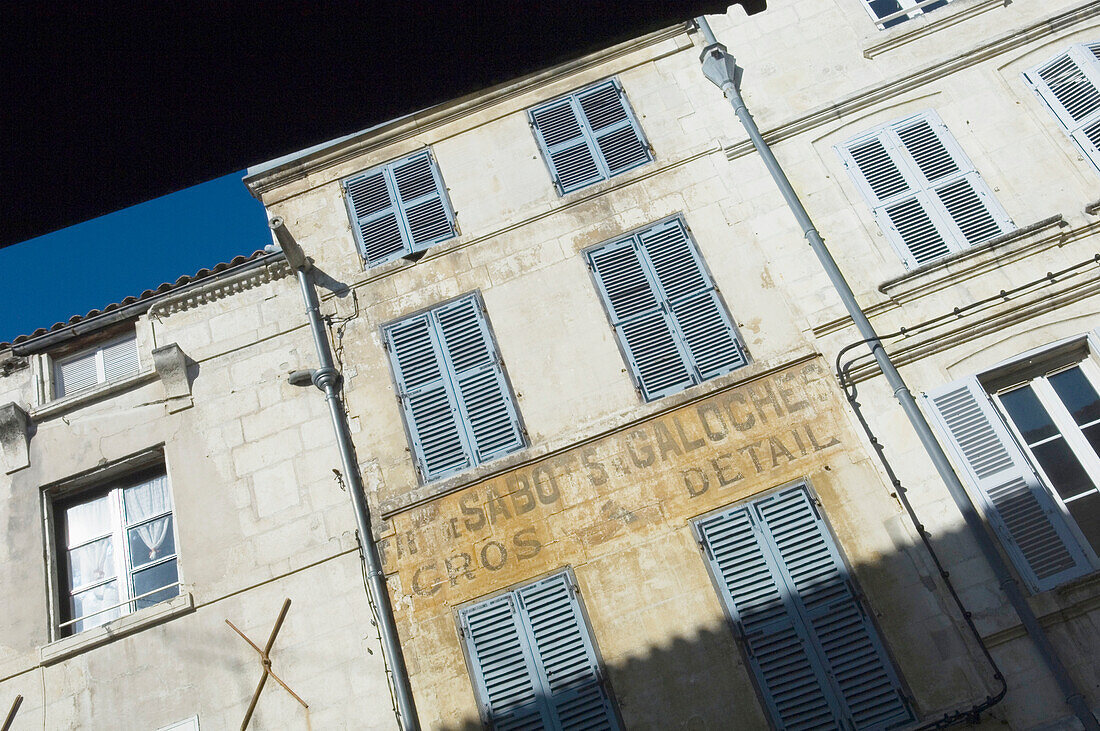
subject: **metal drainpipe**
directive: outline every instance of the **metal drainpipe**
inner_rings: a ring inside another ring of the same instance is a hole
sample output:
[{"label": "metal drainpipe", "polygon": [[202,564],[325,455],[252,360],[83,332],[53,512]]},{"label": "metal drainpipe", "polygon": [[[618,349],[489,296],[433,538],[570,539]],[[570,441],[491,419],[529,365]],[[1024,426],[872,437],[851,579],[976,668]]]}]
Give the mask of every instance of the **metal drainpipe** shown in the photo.
[{"label": "metal drainpipe", "polygon": [[723,91],[803,231],[805,236],[862,337],[866,339],[878,364],[924,448],[963,516],[967,526],[1000,585],[1064,695],[1066,701],[1087,731],[1100,731],[1100,724],[1090,710],[1084,697],[1072,679],[1032,610],[1018,584],[999,554],[972,502],[907,386],[885,351],[872,325],[860,307],[851,289],[748,110],[739,91],[741,70],[723,45],[717,41],[705,17],[695,18],[707,44],[700,57],[704,75]]},{"label": "metal drainpipe", "polygon": [[269,223],[289,263],[296,271],[307,313],[320,367],[312,372],[312,383],[325,394],[355,515],[361,552],[366,563],[368,586],[374,604],[386,658],[390,665],[400,726],[403,731],[419,731],[420,727],[381,562],[370,524],[370,516],[359,468],[355,456],[345,411],[339,392],[342,377],[335,367],[326,331],[320,314],[318,298],[310,274],[311,264],[280,218],[274,217]]}]

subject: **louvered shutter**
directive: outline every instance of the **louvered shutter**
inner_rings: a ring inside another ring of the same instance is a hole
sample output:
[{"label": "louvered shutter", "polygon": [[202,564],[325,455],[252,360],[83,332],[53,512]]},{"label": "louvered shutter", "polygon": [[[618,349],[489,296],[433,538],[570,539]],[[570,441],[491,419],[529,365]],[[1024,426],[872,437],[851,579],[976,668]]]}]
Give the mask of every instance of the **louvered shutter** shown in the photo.
[{"label": "louvered shutter", "polygon": [[136,337],[129,337],[106,346],[102,350],[103,367],[105,383],[115,381],[137,374],[140,369]]},{"label": "louvered shutter", "polygon": [[546,692],[538,675],[528,633],[521,625],[516,597],[510,593],[461,610],[459,614],[468,660],[483,719],[496,729],[553,729],[550,710],[544,700]]},{"label": "louvered shutter", "polygon": [[586,253],[597,287],[619,339],[629,366],[645,399],[653,400],[746,365],[747,357],[728,314],[681,219],[676,218],[617,241],[602,245]]},{"label": "louvered shutter", "polygon": [[564,194],[599,181],[605,178],[595,157],[592,144],[580,120],[575,100],[571,97],[531,110],[529,114],[532,126],[559,192]]},{"label": "louvered shutter", "polygon": [[568,574],[559,574],[518,589],[518,594],[525,623],[533,640],[537,665],[558,729],[610,730],[619,728],[614,708],[604,688],[597,656]]},{"label": "louvered shutter", "polygon": [[516,450],[524,445],[518,418],[486,321],[481,312],[479,299],[469,297],[433,310],[433,318],[438,322],[441,340],[458,398],[459,408],[478,464]]},{"label": "louvered shutter", "polygon": [[727,311],[721,302],[699,252],[690,239],[682,220],[676,219],[641,232],[639,238],[674,323],[688,352],[689,360],[699,381],[707,380],[745,365],[747,361]]},{"label": "louvered shutter", "polygon": [[408,250],[395,200],[384,168],[345,180],[345,193],[361,252],[368,268],[390,260]]},{"label": "louvered shutter", "polygon": [[609,80],[595,86],[529,110],[529,120],[560,194],[574,191],[651,161],[652,155],[620,86],[616,80]]},{"label": "louvered shutter", "polygon": [[471,466],[471,453],[444,361],[444,357],[430,315],[424,314],[400,322],[387,328],[385,334],[398,389],[419,471],[425,481],[449,475]]},{"label": "louvered shutter", "polygon": [[602,247],[588,254],[598,288],[624,351],[625,356],[646,401],[683,390],[694,383],[686,352],[674,334],[671,315],[663,306],[657,294],[656,284],[646,268],[636,243],[632,237]]},{"label": "louvered shutter", "polygon": [[914,718],[901,692],[900,684],[884,649],[851,584],[845,564],[805,487],[796,487],[703,520],[697,523],[711,569],[729,612],[744,643],[770,713],[779,728],[806,729],[839,726],[846,720],[858,729],[895,727]]},{"label": "louvered shutter", "polygon": [[837,148],[855,182],[871,206],[877,221],[908,266],[913,267],[941,258],[951,252],[986,241],[1012,229],[1013,224],[937,116],[929,111],[901,120]]},{"label": "louvered shutter", "polygon": [[646,163],[652,159],[647,145],[617,80],[610,80],[576,95],[585,120],[595,140],[599,153],[606,167],[609,177]]},{"label": "louvered shutter", "polygon": [[66,396],[96,385],[99,381],[99,372],[97,351],[93,350],[64,360],[59,360],[55,366],[55,398]]},{"label": "louvered shutter", "polygon": [[1064,53],[1024,73],[1024,78],[1035,90],[1046,104],[1065,130],[1093,164],[1100,170],[1100,43],[1073,45]]},{"label": "louvered shutter", "polygon": [[951,451],[974,489],[985,514],[1020,573],[1033,591],[1043,591],[1090,572],[1087,559],[1073,536],[1047,487],[1043,485],[976,378],[971,376],[938,389],[925,396],[927,406],[941,430]]},{"label": "louvered shutter", "polygon": [[417,251],[454,236],[453,219],[443,188],[442,180],[428,150],[392,166],[392,175],[406,226],[412,251]]},{"label": "louvered shutter", "polygon": [[344,183],[346,201],[362,254],[368,267],[376,266],[409,253],[419,251],[455,235],[453,213],[446,195],[442,179],[429,151],[425,150],[407,158],[346,179]]}]

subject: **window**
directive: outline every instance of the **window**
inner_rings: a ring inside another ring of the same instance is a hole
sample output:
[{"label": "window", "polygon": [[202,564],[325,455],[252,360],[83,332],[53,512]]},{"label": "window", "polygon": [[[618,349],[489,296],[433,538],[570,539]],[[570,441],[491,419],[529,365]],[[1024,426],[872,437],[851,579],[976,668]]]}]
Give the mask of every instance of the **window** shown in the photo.
[{"label": "window", "polygon": [[423,482],[446,477],[473,466],[521,449],[525,444],[517,410],[479,296],[471,294],[384,327],[384,340],[389,354],[418,471]]},{"label": "window", "polygon": [[565,194],[604,180],[649,162],[654,158],[618,80],[611,79],[528,110],[529,120],[559,194]]},{"label": "window", "polygon": [[161,728],[157,731],[199,731],[198,715],[193,717]]},{"label": "window", "polygon": [[890,728],[913,720],[913,715],[876,630],[860,600],[843,559],[807,488],[803,484],[695,521],[709,570],[747,659],[775,728]]},{"label": "window", "polygon": [[92,388],[98,385],[121,380],[138,373],[140,369],[137,346],[136,335],[131,334],[122,338],[54,360],[53,364],[54,386],[54,397],[59,398]]},{"label": "window", "polygon": [[1023,77],[1047,106],[1061,127],[1096,168],[1100,171],[1100,43],[1074,45],[1054,58],[1024,73]]},{"label": "window", "polygon": [[649,401],[674,393],[745,365],[747,357],[737,332],[683,220],[677,217],[585,251],[585,256],[629,367],[644,399]]},{"label": "window", "polygon": [[944,6],[952,0],[862,0],[863,4],[881,29],[889,28],[910,19]]},{"label": "window", "polygon": [[935,112],[929,110],[876,128],[849,141],[837,149],[853,180],[870,205],[881,228],[908,267],[915,267],[995,237],[1016,228]]},{"label": "window", "polygon": [[459,610],[462,637],[483,721],[493,729],[534,728],[557,729],[573,728],[616,729],[622,727],[604,682],[595,644],[590,636],[572,577],[567,571]]},{"label": "window", "polygon": [[101,625],[118,617],[179,595],[179,584],[171,497],[166,475],[160,470],[117,481],[108,488],[86,492],[58,503],[54,510],[58,523],[59,569],[61,592],[62,635],[68,635]]},{"label": "window", "polygon": [[1100,370],[1088,352],[1087,341],[1079,340],[1041,356],[1010,364],[993,372],[963,379],[929,394],[926,400],[986,515],[1015,565],[1033,591],[1044,591],[1100,568],[1100,416]]},{"label": "window", "polygon": [[418,252],[455,236],[454,216],[438,169],[429,151],[425,150],[401,160],[389,163],[343,180],[346,202],[359,247],[368,268]]}]

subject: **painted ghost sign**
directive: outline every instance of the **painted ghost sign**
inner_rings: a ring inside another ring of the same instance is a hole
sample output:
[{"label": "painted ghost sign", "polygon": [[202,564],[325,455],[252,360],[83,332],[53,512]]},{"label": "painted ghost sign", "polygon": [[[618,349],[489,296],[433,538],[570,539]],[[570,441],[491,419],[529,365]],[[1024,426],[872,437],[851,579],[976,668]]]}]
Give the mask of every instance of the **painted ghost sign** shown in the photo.
[{"label": "painted ghost sign", "polygon": [[816,358],[767,375],[620,429],[602,437],[391,516],[396,531],[380,543],[387,572],[399,572],[403,591],[419,600],[459,602],[569,562],[577,562],[609,545],[650,533],[661,526],[682,528],[687,518],[815,470],[840,444],[837,410],[822,362]]}]

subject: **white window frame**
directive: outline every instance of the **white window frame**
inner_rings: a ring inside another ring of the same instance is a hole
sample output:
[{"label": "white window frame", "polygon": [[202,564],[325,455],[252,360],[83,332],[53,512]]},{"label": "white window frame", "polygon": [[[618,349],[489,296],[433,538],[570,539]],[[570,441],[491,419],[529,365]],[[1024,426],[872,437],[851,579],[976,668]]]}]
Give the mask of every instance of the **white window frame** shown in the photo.
[{"label": "white window frame", "polygon": [[[76,635],[138,611],[136,602],[144,597],[174,588],[178,593],[157,603],[166,602],[182,593],[182,574],[180,566],[178,526],[171,484],[164,465],[159,464],[109,480],[104,484],[50,498],[50,512],[54,536],[52,570],[57,578],[57,604],[56,637],[66,637]],[[113,540],[114,574],[110,577],[74,588],[68,578],[68,553],[74,549],[91,544],[106,537]],[[170,515],[174,552],[133,568],[128,541],[128,530],[162,518]],[[67,546],[64,511],[69,507],[105,497],[110,507],[110,530],[89,537],[72,547]],[[126,522],[123,495],[125,489],[162,476],[166,480],[170,509],[130,522]],[[70,602],[73,595],[112,582],[117,582],[120,602],[87,615],[73,616]],[[176,563],[177,581],[141,595],[136,595],[133,583],[134,574],[171,561]],[[96,615],[108,615],[108,618],[75,628]]]},{"label": "white window frame", "polygon": [[[880,228],[908,269],[913,269],[980,244],[993,236],[973,244],[969,243],[958,223],[934,192],[966,179],[1001,232],[998,236],[1016,229],[1015,225],[973,163],[963,150],[935,110],[927,109],[874,127],[834,147],[850,177],[871,209]],[[898,206],[915,199],[930,220],[949,251],[945,254],[919,262],[890,218],[886,209]],[[928,181],[897,133],[923,121],[927,123],[956,166],[957,170],[932,181]],[[851,150],[877,139],[908,187],[881,201],[860,169]]]},{"label": "white window frame", "polygon": [[953,2],[953,0],[896,0],[902,9],[881,18],[876,15],[870,4],[870,0],[860,0],[862,5],[880,30],[888,30],[887,23],[896,20],[900,21],[888,27],[893,27],[907,20],[926,14],[932,10],[924,10],[925,7],[940,2]]},{"label": "white window frame", "polygon": [[1090,138],[1089,131],[1100,142],[1100,106],[1087,113],[1079,120],[1075,120],[1054,94],[1040,74],[1067,56],[1096,92],[1100,94],[1100,59],[1097,55],[1100,51],[1100,41],[1075,44],[1022,73],[1023,79],[1058,123],[1060,127],[1096,171],[1100,173],[1100,146]]},{"label": "white window frame", "polygon": [[[141,373],[141,361],[136,332],[132,332],[125,335],[108,340],[91,347],[81,349],[73,353],[57,357],[49,356],[49,388],[51,399],[56,400],[90,392],[104,385],[127,379]],[[63,384],[60,374],[62,367],[79,359],[88,357],[90,355],[95,358],[96,379],[94,383],[72,390],[60,391]],[[133,371],[108,379],[104,357],[105,350],[129,341],[133,342],[135,366]]]},{"label": "white window frame", "polygon": [[[1100,393],[1100,368],[1095,361],[1097,352],[1095,344],[1086,342],[1087,352],[1081,360],[1067,356],[1039,370],[1027,370],[1022,363],[1020,370],[1025,373],[1016,383],[986,390],[1002,419],[1057,507],[1082,551],[1094,569],[1100,569],[1100,557],[1085,536],[1061,495],[1035,455],[1026,440],[1003,404],[1001,398],[1005,394],[1030,385],[1063,439],[1081,465],[1093,485],[1093,492],[1100,493],[1100,456],[1093,449],[1047,378],[1079,366],[1087,381]],[[1072,501],[1091,494],[1087,491],[1075,496]],[[1042,441],[1049,441],[1056,438],[1052,436]]]}]

